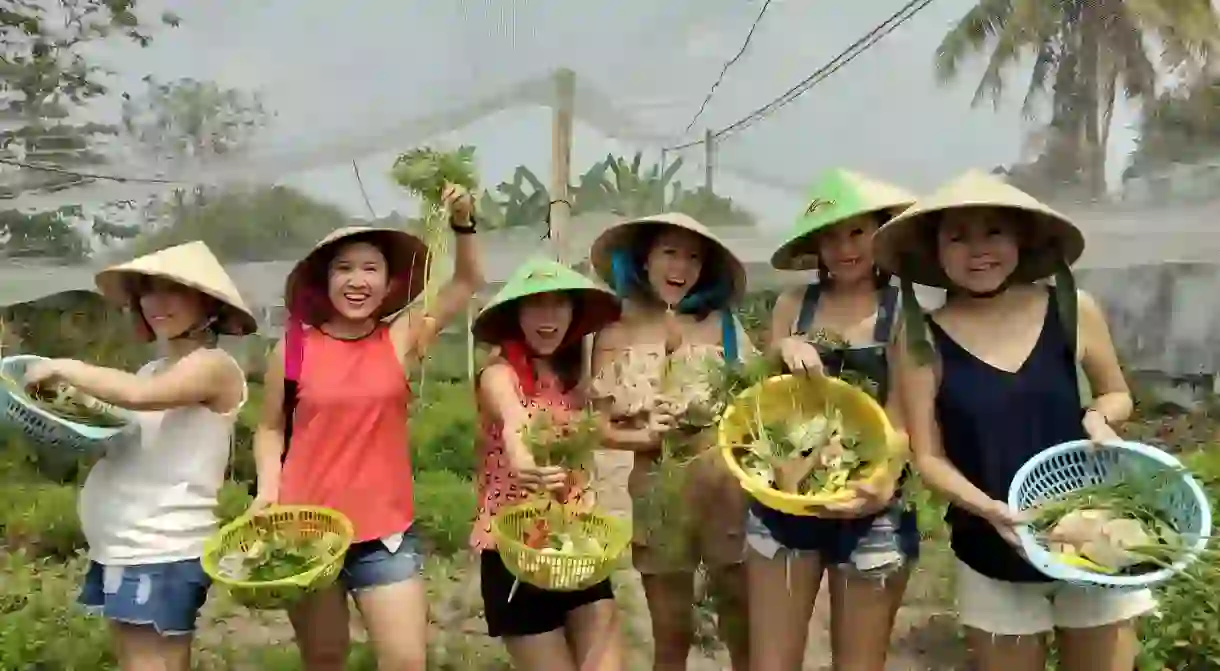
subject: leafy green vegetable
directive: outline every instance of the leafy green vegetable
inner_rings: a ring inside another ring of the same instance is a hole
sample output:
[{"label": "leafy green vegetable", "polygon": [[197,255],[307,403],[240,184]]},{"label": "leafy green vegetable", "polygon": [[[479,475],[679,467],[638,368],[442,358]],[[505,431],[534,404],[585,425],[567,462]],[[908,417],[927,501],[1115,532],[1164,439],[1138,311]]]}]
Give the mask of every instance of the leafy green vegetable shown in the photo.
[{"label": "leafy green vegetable", "polygon": [[462,146],[453,152],[438,151],[427,147],[413,149],[402,154],[395,160],[391,172],[395,181],[432,207],[439,207],[442,201],[442,193],[446,183],[459,185],[472,192],[477,188],[477,174],[474,162],[475,148],[470,146]]},{"label": "leafy green vegetable", "polygon": [[251,543],[245,552],[238,551],[225,556],[220,563],[222,572],[231,579],[259,583],[273,582],[300,575],[316,567],[342,550],[342,540],[338,534],[327,532],[316,538],[276,531],[272,531]]}]

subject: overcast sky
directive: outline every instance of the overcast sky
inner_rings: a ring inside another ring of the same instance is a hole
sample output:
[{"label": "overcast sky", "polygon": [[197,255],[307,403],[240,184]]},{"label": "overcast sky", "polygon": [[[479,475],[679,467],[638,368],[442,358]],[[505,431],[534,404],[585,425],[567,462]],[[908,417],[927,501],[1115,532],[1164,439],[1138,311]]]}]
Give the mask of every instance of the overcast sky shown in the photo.
[{"label": "overcast sky", "polygon": [[[563,65],[573,69],[587,105],[594,91],[614,104],[619,124],[635,123],[652,135],[678,139],[726,60],[737,51],[763,0],[496,0],[440,2],[436,0],[246,0],[220,3],[179,0],[140,0],[151,11],[166,5],[184,18],[181,28],[160,32],[151,48],[108,46],[98,52],[119,74],[116,89],[140,90],[139,77],[213,79],[222,85],[260,91],[278,116],[247,161],[256,175],[296,185],[357,215],[367,213],[350,165],[357,160],[375,213],[411,209],[411,203],[386,176],[394,154],[427,140],[431,131],[409,122],[443,112],[448,119],[465,105]],[[774,183],[805,184],[825,167],[848,166],[917,189],[927,189],[965,169],[1011,163],[1021,155],[1027,129],[1019,110],[1028,76],[1024,69],[1013,72],[1007,102],[997,112],[988,104],[969,106],[982,63],[973,63],[954,86],[938,87],[933,76],[933,52],[946,31],[974,4],[972,0],[937,0],[863,55],[780,112],[726,141],[719,151],[717,189],[742,200],[770,227],[788,227],[801,194],[732,177],[733,170],[770,177]],[[689,138],[730,123],[784,92],[899,8],[907,0],[773,0],[746,54],[730,71]],[[440,141],[477,145],[483,180],[489,186],[507,178],[517,164],[527,164],[546,181],[550,162],[550,113],[537,106],[505,110],[456,131]],[[655,160],[659,145],[612,139],[581,123],[574,138],[574,174],[606,154],[645,150]],[[1125,107],[1115,115],[1109,173],[1114,184],[1131,148],[1133,115]],[[691,150],[683,179],[687,184],[702,181],[701,150]]]}]

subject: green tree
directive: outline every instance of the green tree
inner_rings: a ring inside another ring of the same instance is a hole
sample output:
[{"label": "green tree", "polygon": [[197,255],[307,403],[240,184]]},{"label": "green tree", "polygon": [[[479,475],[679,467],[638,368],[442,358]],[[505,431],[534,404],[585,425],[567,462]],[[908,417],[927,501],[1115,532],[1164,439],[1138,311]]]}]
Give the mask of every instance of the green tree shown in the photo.
[{"label": "green tree", "polygon": [[140,97],[123,94],[122,125],[125,132],[145,154],[155,159],[205,158],[229,154],[242,149],[265,127],[270,117],[259,94],[221,87],[214,82],[185,78],[166,83],[160,82],[150,76],[145,78],[147,89]]},{"label": "green tree", "polygon": [[[72,172],[74,168],[85,173],[105,160],[95,147],[98,142],[117,134],[114,126],[73,120],[73,114],[108,92],[105,69],[89,58],[88,46],[109,39],[128,39],[145,46],[152,40],[148,24],[136,14],[136,0],[60,0],[54,3],[13,0],[0,7],[0,116],[6,129],[0,131],[0,163],[48,166],[53,170],[22,169],[10,171],[11,178],[0,186],[0,200],[31,192],[56,192],[95,181]],[[51,211],[31,214],[14,211],[0,213],[0,248],[6,254],[56,257],[76,261],[88,255],[91,245],[87,235],[90,218],[79,206],[65,206]],[[105,239],[130,235],[131,230],[95,214],[92,218],[93,231]],[[179,18],[166,12],[160,22],[176,27]]]},{"label": "green tree", "polygon": [[1211,74],[1198,77],[1183,85],[1164,92],[1145,108],[1140,124],[1137,148],[1132,154],[1130,166],[1124,175],[1125,179],[1152,174],[1176,164],[1195,164],[1205,162],[1220,162],[1220,75]]},{"label": "green tree", "polygon": [[337,207],[318,201],[295,189],[283,186],[231,189],[209,194],[204,200],[174,208],[171,221],[135,240],[132,251],[137,255],[175,244],[202,239],[224,262],[280,260],[298,258],[308,251],[321,237],[347,224],[348,216]]},{"label": "green tree", "polygon": [[[0,70],[0,115],[12,128],[0,133],[0,159],[61,167],[98,165],[104,159],[92,149],[97,140],[117,132],[113,126],[71,121],[71,114],[109,92],[104,77],[108,72],[89,58],[87,47],[110,38],[129,39],[146,46],[152,39],[146,23],[136,13],[137,0],[60,0],[55,3],[16,0],[6,3],[0,13],[0,48],[4,49]],[[54,190],[83,182],[79,176],[57,172],[23,170],[15,184],[7,186],[8,194],[36,190]],[[179,18],[168,13],[160,17],[163,23],[176,26]]]},{"label": "green tree", "polygon": [[1168,0],[1061,0],[979,0],[944,37],[936,53],[936,69],[942,83],[956,79],[963,61],[970,55],[987,53],[987,66],[976,89],[972,105],[990,98],[997,106],[1005,87],[1005,69],[1032,54],[1034,63],[1025,98],[1025,112],[1032,115],[1044,93],[1053,92],[1048,147],[1049,164],[1065,172],[1068,179],[1084,185],[1090,195],[1098,198],[1105,190],[1105,149],[1116,94],[1120,85],[1128,98],[1148,100],[1155,94],[1158,67],[1167,70],[1198,63],[1214,47],[1220,33],[1215,9],[1206,1]]},{"label": "green tree", "polygon": [[[683,164],[680,158],[663,169],[658,163],[648,167],[643,166],[642,154],[638,153],[631,160],[611,155],[589,167],[568,190],[574,214],[608,212],[624,216],[643,216],[668,211],[684,212],[710,226],[752,226],[755,222],[751,215],[734,204],[730,198],[715,193],[705,187],[690,190],[674,179]],[[535,226],[545,221],[552,198],[543,182],[525,166],[518,166],[512,181],[500,184],[496,190],[504,198],[498,199],[486,191],[479,203],[485,218],[490,211],[493,222],[501,227]]]}]

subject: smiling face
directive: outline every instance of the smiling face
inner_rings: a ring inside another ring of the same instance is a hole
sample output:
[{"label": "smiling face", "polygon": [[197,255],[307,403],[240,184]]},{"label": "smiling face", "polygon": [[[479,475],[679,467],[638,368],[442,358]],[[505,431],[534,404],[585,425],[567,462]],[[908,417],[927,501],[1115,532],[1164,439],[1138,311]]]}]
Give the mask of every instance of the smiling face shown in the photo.
[{"label": "smiling face", "polygon": [[669,306],[676,306],[693,288],[699,279],[705,259],[705,242],[700,236],[685,229],[667,226],[653,240],[645,260],[645,268],[649,285],[662,302]]},{"label": "smiling face", "polygon": [[999,289],[1018,266],[1020,252],[1018,232],[1010,217],[998,210],[977,208],[946,211],[938,228],[937,235],[938,258],[947,277],[956,285],[972,293],[981,294]]},{"label": "smiling face", "polygon": [[328,267],[328,297],[336,315],[346,321],[359,322],[373,319],[389,291],[389,273],[386,258],[378,247],[368,242],[351,242],[338,248]]},{"label": "smiling face", "polygon": [[837,283],[852,284],[873,278],[875,272],[873,262],[873,237],[878,227],[875,218],[869,215],[852,218],[832,227],[818,235],[817,242],[818,253],[822,266],[827,270]]},{"label": "smiling face", "polygon": [[542,356],[548,356],[554,353],[563,343],[573,320],[574,306],[569,296],[562,292],[551,292],[527,296],[521,299],[518,308],[518,322],[526,343],[531,350]]},{"label": "smiling face", "polygon": [[156,338],[162,340],[176,338],[203,324],[207,316],[208,298],[200,292],[161,278],[141,277],[136,284],[136,291],[139,297],[139,307],[142,315]]}]

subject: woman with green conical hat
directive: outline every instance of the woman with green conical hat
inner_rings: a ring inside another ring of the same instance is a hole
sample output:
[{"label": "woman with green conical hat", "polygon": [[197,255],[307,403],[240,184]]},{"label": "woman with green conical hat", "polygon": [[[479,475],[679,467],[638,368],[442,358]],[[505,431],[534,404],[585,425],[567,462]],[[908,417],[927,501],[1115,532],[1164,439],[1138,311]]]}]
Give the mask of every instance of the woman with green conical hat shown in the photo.
[{"label": "woman with green conical hat", "polygon": [[483,421],[479,452],[478,513],[470,540],[471,549],[480,554],[481,588],[489,635],[503,639],[516,668],[527,670],[559,668],[621,670],[622,650],[612,589],[608,580],[577,592],[551,592],[516,582],[496,550],[491,531],[492,519],[502,507],[523,501],[532,492],[549,489],[567,503],[589,503],[593,492],[586,492],[587,477],[555,467],[539,467],[523,439],[532,412],[542,409],[561,415],[580,409],[585,404],[582,397],[583,337],[618,319],[621,312],[617,296],[567,267],[551,260],[533,260],[523,265],[480,312],[471,328],[476,339],[499,348],[500,354],[478,375],[477,399]]},{"label": "woman with green conical hat", "polygon": [[1023,558],[1013,529],[1021,520],[1006,503],[1013,476],[1029,458],[1056,444],[1083,439],[1114,440],[1112,425],[1127,420],[1133,406],[1103,314],[1092,298],[1076,291],[1069,267],[1083,254],[1084,237],[1068,218],[1007,183],[977,171],[951,181],[884,226],[874,238],[879,265],[900,278],[906,292],[916,283],[946,289],[945,305],[925,316],[910,302],[897,376],[916,467],[927,485],[951,501],[947,519],[957,563],[957,605],[976,667],[983,670],[1042,671],[1047,658],[1047,634],[1054,633],[1061,670],[1132,669],[1138,646],[1133,621],[1155,608],[1150,592],[1090,590],[1050,581]]},{"label": "woman with green conical hat", "polygon": [[[898,481],[875,490],[862,490],[856,501],[809,516],[795,516],[752,502],[747,519],[747,570],[750,594],[752,657],[756,669],[782,671],[802,666],[809,623],[823,575],[827,574],[831,595],[833,657],[835,668],[884,671],[888,640],[920,542],[914,511],[905,504]],[[779,270],[818,270],[814,283],[782,293],[772,314],[771,348],[795,374],[866,377],[896,426],[902,427],[901,413],[891,387],[888,351],[895,328],[899,294],[890,277],[873,264],[873,236],[880,226],[915,202],[915,196],[900,188],[847,170],[831,169],[812,186],[806,206],[798,216],[792,237],[772,256],[772,265]],[[833,339],[819,338],[815,334],[833,334]]]},{"label": "woman with green conical hat", "polygon": [[[628,483],[634,509],[632,562],[641,575],[651,618],[655,669],[684,669],[691,646],[696,571],[703,566],[716,593],[721,633],[736,671],[749,669],[747,631],[743,530],[745,494],[719,458],[698,458],[682,470],[678,480],[664,480],[663,449],[699,454],[709,432],[691,433],[674,440],[677,421],[660,387],[682,387],[688,400],[698,388],[709,358],[734,360],[753,347],[731,311],[746,289],[744,266],[710,230],[687,214],[667,213],[622,222],[604,231],[593,243],[590,259],[595,270],[624,300],[624,317],[598,334],[594,344],[595,402],[612,420],[606,446],[635,453],[634,465]],[[656,502],[658,490],[680,493],[682,512],[666,507],[679,501]]]}]

